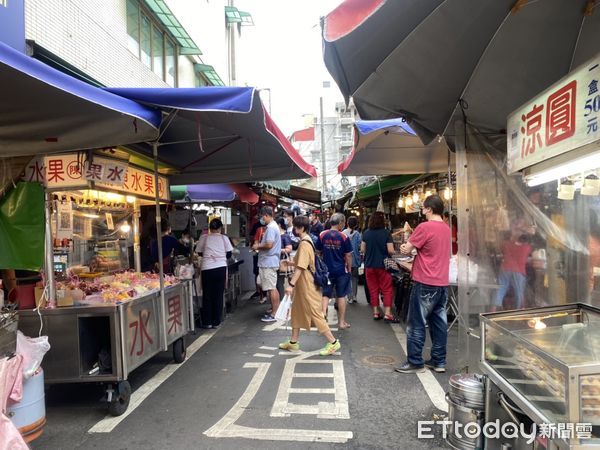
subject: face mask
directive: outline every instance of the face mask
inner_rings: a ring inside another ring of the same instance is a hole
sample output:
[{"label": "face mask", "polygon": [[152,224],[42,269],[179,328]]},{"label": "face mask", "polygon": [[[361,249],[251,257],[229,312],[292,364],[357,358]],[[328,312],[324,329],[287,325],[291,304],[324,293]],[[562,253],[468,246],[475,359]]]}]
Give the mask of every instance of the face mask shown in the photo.
[{"label": "face mask", "polygon": [[262,218],[260,218],[260,223],[263,227],[265,224],[265,220]]},{"label": "face mask", "polygon": [[190,243],[190,239],[186,238],[183,238],[182,241],[185,245],[186,243],[186,245]]},{"label": "face mask", "polygon": [[284,218],[284,222],[286,226],[289,226],[290,220],[289,218]]}]

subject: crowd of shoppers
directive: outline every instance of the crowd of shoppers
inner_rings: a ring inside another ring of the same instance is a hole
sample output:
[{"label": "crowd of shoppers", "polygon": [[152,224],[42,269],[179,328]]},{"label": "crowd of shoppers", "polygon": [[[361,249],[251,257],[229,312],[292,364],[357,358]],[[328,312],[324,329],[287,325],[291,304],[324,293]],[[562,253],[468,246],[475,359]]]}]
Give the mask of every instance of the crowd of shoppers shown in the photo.
[{"label": "crowd of shoppers", "polygon": [[[372,308],[373,319],[396,323],[393,308],[394,289],[392,277],[386,268],[385,260],[395,255],[392,235],[386,225],[384,213],[376,212],[370,216],[361,233],[357,216],[346,217],[341,213],[334,213],[324,226],[316,214],[296,215],[297,211],[289,209],[276,219],[272,207],[261,207],[256,225],[252,230],[252,247],[256,254],[257,297],[266,292],[271,306],[261,318],[262,322],[276,322],[275,316],[281,300],[288,295],[292,300],[290,319],[292,331],[290,339],[280,344],[278,348],[291,351],[300,351],[299,334],[302,329],[309,330],[314,326],[328,341],[319,354],[328,356],[340,350],[341,344],[332,333],[327,321],[329,303],[333,298],[338,314],[338,330],[351,328],[346,319],[346,303],[356,303],[360,276],[364,269],[365,281],[365,292]],[[412,282],[407,323],[407,361],[395,370],[404,373],[422,372],[427,367],[438,372],[445,372],[446,356],[447,326],[446,310],[449,260],[452,250],[450,228],[444,219],[444,203],[436,194],[425,199],[423,210],[427,221],[417,226],[407,242],[401,246],[402,253],[411,254],[416,250],[412,271]],[[219,219],[213,219],[209,225],[209,233],[201,237],[194,250],[202,257],[202,282],[204,295],[203,322],[209,328],[218,327],[222,321],[223,297],[227,275],[227,262],[232,250],[230,240],[222,233],[223,225]],[[327,268],[327,281],[321,289],[315,283],[318,257]],[[424,362],[422,354],[427,326],[432,338],[431,358]]]}]

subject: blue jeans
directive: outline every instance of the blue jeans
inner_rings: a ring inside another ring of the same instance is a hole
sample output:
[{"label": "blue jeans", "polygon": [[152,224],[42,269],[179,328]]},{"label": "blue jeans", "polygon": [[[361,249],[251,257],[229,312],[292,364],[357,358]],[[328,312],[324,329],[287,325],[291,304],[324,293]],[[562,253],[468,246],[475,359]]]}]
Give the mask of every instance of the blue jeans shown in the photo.
[{"label": "blue jeans", "polygon": [[524,306],[524,297],[527,280],[526,276],[521,273],[515,272],[501,272],[498,278],[500,286],[497,292],[494,305],[498,307],[502,306],[504,299],[510,288],[512,285],[515,298],[515,309],[522,309]]},{"label": "blue jeans", "polygon": [[446,366],[447,322],[446,306],[448,298],[447,287],[432,286],[414,282],[410,296],[407,323],[407,342],[408,362],[419,367],[424,365],[422,353],[426,338],[426,324],[428,324],[432,342],[431,355],[431,361],[436,366]]}]

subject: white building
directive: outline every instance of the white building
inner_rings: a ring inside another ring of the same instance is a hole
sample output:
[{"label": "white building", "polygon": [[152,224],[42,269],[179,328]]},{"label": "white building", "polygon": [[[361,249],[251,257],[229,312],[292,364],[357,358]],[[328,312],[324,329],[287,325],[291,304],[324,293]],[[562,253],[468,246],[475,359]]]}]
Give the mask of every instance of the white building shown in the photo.
[{"label": "white building", "polygon": [[188,87],[225,84],[232,63],[228,57],[229,36],[236,35],[236,27],[251,23],[252,19],[250,15],[228,6],[228,1],[152,0],[26,0],[25,5],[25,22],[28,50],[33,56],[82,78],[103,85],[115,87]]},{"label": "white building", "polygon": [[319,116],[309,116],[313,118],[312,126],[295,132],[290,136],[290,141],[305,159],[316,167],[319,174],[319,179],[313,182],[315,188],[332,198],[339,194],[345,188],[341,176],[337,174],[338,165],[350,154],[354,144],[354,130],[353,125],[357,117],[356,110],[351,103],[347,108],[344,102],[336,102],[334,108],[335,115],[323,117],[323,133],[325,153],[325,163],[327,190],[323,191],[323,162],[321,142],[321,120]]}]

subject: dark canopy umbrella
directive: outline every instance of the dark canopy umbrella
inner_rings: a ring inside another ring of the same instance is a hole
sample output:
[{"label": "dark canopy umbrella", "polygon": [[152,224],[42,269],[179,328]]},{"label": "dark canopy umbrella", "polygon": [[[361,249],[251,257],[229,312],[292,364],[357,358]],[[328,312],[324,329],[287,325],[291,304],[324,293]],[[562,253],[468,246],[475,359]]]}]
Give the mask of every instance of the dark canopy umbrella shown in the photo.
[{"label": "dark canopy umbrella", "polygon": [[170,177],[171,184],[231,183],[308,178],[316,175],[316,169],[304,160],[282,133],[266,111],[260,99],[258,91],[250,87],[204,87],[200,88],[110,88],[110,92],[162,110],[165,115],[158,144],[160,159],[177,169],[177,173]]},{"label": "dark canopy umbrella", "polygon": [[456,118],[462,118],[463,109],[469,123],[483,133],[504,133],[508,114],[600,51],[600,8],[598,2],[587,0],[347,0],[323,20],[324,59],[329,70],[347,99],[352,96],[362,119],[405,118],[426,143],[439,134],[453,135],[454,129],[448,125]]},{"label": "dark canopy umbrella", "polygon": [[114,146],[155,139],[160,119],[159,112],[77,80],[7,46],[0,42],[0,157],[10,157]]},{"label": "dark canopy umbrella", "polygon": [[443,139],[436,139],[426,147],[409,125],[402,118],[377,121],[358,121],[354,123],[355,139],[355,145],[349,156],[337,167],[340,174],[355,176],[439,173],[447,171],[449,163],[453,164],[453,157],[449,161],[448,154],[449,150]]}]

